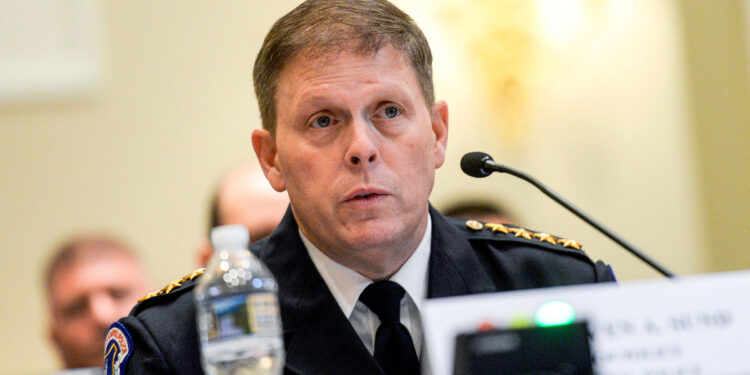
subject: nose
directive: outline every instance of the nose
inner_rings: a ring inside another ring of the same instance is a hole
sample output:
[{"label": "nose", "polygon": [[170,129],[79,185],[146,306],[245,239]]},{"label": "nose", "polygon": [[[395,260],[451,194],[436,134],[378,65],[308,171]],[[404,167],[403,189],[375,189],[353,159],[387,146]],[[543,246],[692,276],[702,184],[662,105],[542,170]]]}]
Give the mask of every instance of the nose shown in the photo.
[{"label": "nose", "polygon": [[90,315],[92,319],[97,325],[107,327],[119,318],[119,312],[116,306],[116,301],[110,296],[105,293],[99,294],[90,297],[89,303]]},{"label": "nose", "polygon": [[374,163],[379,159],[378,136],[373,126],[367,120],[354,120],[350,128],[350,137],[348,146],[345,157],[346,161],[350,166],[355,167],[363,166]]}]

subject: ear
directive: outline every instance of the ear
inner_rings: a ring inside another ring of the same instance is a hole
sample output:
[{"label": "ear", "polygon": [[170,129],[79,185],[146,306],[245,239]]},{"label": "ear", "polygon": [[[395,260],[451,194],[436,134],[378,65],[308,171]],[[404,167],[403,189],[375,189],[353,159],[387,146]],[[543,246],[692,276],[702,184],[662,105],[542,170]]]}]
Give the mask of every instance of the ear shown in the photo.
[{"label": "ear", "polygon": [[435,167],[436,169],[441,167],[445,160],[448,134],[448,107],[446,101],[438,101],[433,104],[431,113],[432,129],[435,135]]},{"label": "ear", "polygon": [[200,247],[196,253],[197,262],[199,267],[205,267],[213,254],[213,249],[208,239],[205,239]]},{"label": "ear", "polygon": [[252,132],[252,145],[263,172],[273,188],[277,191],[282,192],[286,189],[282,172],[279,167],[275,137],[268,131],[264,129],[257,129]]},{"label": "ear", "polygon": [[54,321],[49,323],[48,329],[47,333],[50,340],[58,350],[62,347],[63,343],[60,339],[60,333],[58,327],[55,323]]}]

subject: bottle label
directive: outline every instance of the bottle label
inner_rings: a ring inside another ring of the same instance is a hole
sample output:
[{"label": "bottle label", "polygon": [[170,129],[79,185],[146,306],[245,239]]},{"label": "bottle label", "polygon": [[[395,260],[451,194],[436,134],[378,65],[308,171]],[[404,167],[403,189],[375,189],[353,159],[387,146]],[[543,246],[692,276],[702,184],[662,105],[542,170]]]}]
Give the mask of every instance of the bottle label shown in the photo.
[{"label": "bottle label", "polygon": [[272,293],[253,293],[248,295],[239,295],[222,298],[212,301],[212,318],[208,328],[208,337],[210,341],[227,339],[249,334],[268,334],[277,335],[281,333],[277,297]]}]

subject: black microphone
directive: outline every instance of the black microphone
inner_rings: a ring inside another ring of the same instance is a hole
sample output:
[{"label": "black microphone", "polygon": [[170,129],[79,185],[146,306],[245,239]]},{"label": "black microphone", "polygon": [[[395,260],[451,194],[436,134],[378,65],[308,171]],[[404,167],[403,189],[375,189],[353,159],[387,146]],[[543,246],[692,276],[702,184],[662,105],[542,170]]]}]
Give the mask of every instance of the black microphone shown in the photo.
[{"label": "black microphone", "polygon": [[492,170],[486,170],[485,167],[486,162],[493,161],[492,157],[486,153],[480,152],[470,152],[463,156],[460,163],[462,171],[470,176],[474,177],[481,178],[488,176],[492,173]]},{"label": "black microphone", "polygon": [[634,255],[665,276],[671,278],[675,276],[674,274],[610,230],[605,227],[593,218],[579,209],[560,195],[551,190],[534,178],[520,171],[504,165],[496,163],[490,155],[482,152],[471,152],[464,155],[461,160],[461,169],[470,176],[480,178],[485,177],[494,172],[508,173],[520,178],[530,183],[536,187],[549,197],[589,224]]}]

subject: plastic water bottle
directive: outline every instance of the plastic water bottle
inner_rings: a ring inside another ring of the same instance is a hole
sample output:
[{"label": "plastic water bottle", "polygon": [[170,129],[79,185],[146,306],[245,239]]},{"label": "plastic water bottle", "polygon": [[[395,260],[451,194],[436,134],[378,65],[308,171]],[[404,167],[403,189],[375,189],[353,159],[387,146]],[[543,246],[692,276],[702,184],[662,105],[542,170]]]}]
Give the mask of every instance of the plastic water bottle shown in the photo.
[{"label": "plastic water bottle", "polygon": [[284,363],[284,351],[277,295],[278,287],[275,279],[263,263],[248,250],[249,234],[243,225],[229,225],[215,228],[210,232],[214,253],[204,273],[197,283],[194,295],[197,311],[196,317],[201,348],[201,359],[204,372],[209,375],[275,375],[282,374]]}]

